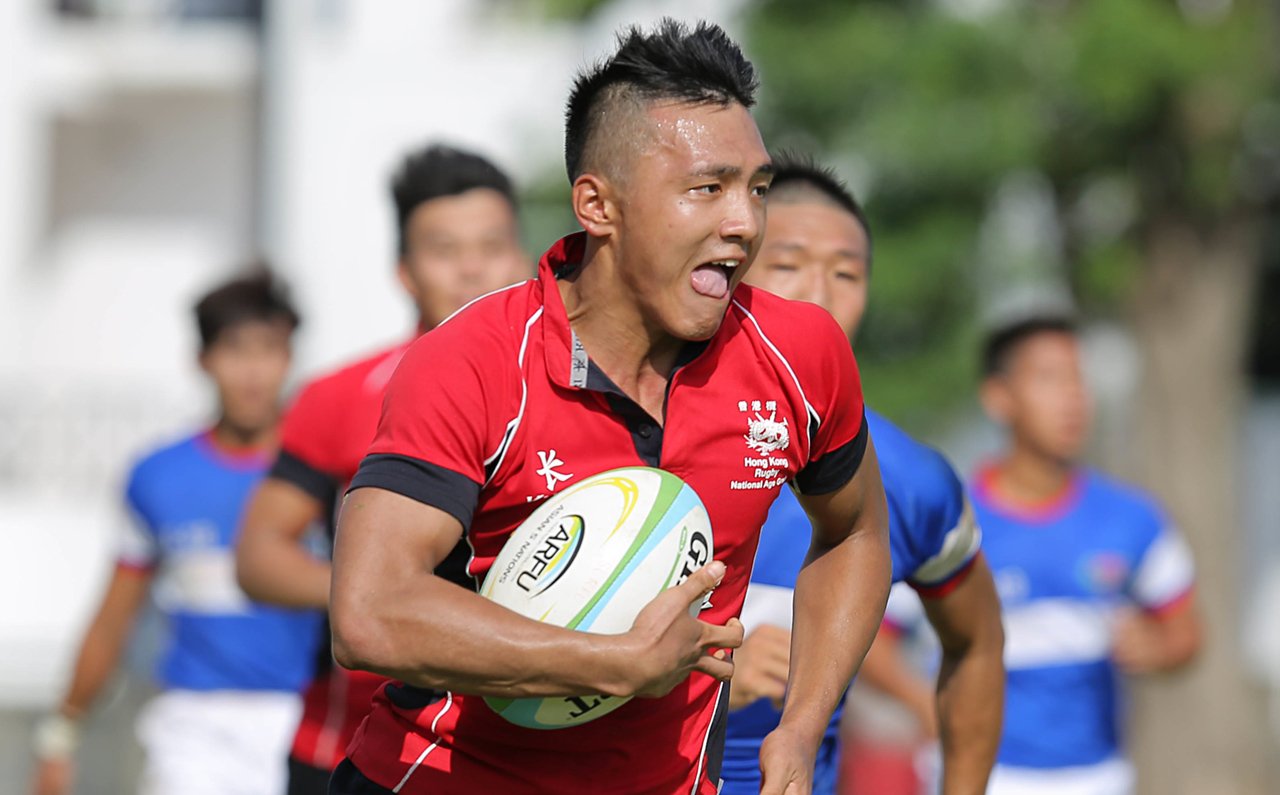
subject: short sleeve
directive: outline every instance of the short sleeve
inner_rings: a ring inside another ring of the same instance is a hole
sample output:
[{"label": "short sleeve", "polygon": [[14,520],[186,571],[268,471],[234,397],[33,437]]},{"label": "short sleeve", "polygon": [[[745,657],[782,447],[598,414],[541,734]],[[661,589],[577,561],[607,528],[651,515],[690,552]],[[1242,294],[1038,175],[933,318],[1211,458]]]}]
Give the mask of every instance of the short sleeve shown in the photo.
[{"label": "short sleeve", "polygon": [[1144,550],[1130,580],[1129,595],[1139,606],[1151,612],[1160,613],[1180,602],[1191,590],[1194,584],[1194,564],[1191,552],[1183,537],[1161,517],[1160,529]]},{"label": "short sleeve", "polygon": [[514,428],[519,407],[519,371],[514,355],[503,346],[499,329],[482,325],[483,315],[478,319],[463,315],[419,338],[410,348],[388,384],[378,431],[349,488],[381,487],[448,512],[468,527],[482,486],[491,474],[508,428]]},{"label": "short sleeve", "polygon": [[811,495],[830,493],[842,487],[853,478],[861,464],[869,437],[859,373],[851,346],[840,328],[826,311],[812,305],[802,305],[811,316],[803,319],[809,340],[803,361],[797,373],[808,404],[810,443],[809,460],[795,478],[796,489],[802,494]]},{"label": "short sleeve", "polygon": [[299,393],[286,412],[282,422],[280,453],[270,473],[270,477],[292,483],[319,500],[331,500],[339,479],[340,464],[333,459],[340,447],[335,442],[334,434],[338,431],[336,418],[340,417],[343,407],[335,390],[328,388],[329,382],[323,379],[306,385]]},{"label": "short sleeve", "polygon": [[134,469],[125,491],[124,502],[117,543],[117,566],[140,571],[151,571],[159,564],[160,550],[154,528],[145,514],[142,502],[138,471]]},{"label": "short sleeve", "polygon": [[908,582],[925,598],[941,598],[959,585],[970,570],[980,550],[981,542],[981,532],[973,511],[960,486],[959,497],[960,511],[943,526],[943,531],[935,536],[940,538],[932,553],[908,578]]}]

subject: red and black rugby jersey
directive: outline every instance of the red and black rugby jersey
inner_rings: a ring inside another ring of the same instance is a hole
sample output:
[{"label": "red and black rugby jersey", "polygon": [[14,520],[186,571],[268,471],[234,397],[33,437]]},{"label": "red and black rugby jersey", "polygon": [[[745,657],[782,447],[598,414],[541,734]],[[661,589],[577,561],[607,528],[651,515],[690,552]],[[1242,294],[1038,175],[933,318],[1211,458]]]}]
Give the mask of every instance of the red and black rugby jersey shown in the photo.
[{"label": "red and black rugby jersey", "polygon": [[[867,440],[858,372],[848,341],[826,311],[814,305],[791,302],[739,285],[717,333],[705,343],[688,345],[671,378],[662,425],[655,422],[597,369],[568,323],[554,275],[581,261],[586,239],[581,233],[558,242],[541,260],[538,278],[482,299],[413,344],[391,381],[377,435],[350,488],[381,487],[441,508],[461,520],[474,553],[467,570],[478,582],[508,537],[539,501],[577,480],[611,468],[644,464],[664,468],[687,481],[708,508],[715,536],[715,555],[728,569],[701,618],[721,624],[740,612],[761,526],[780,487],[791,481],[804,493],[828,493],[848,483],[860,464]],[[401,793],[548,792],[715,793],[727,688],[697,672],[663,699],[635,699],[591,724],[555,731],[537,731],[508,724],[477,698],[455,693],[434,701],[426,692],[397,683],[383,689],[348,753],[365,777]]]},{"label": "red and black rugby jersey", "polygon": [[[376,432],[386,386],[410,343],[406,341],[311,381],[302,388],[285,415],[281,431],[281,450],[269,476],[298,486],[328,508],[336,508],[336,498],[350,481]],[[350,671],[337,666],[330,657],[329,643],[324,643],[316,676],[303,694],[303,712],[290,755],[311,767],[331,770],[342,760],[346,747],[371,706],[372,697],[386,680],[371,673]]]}]

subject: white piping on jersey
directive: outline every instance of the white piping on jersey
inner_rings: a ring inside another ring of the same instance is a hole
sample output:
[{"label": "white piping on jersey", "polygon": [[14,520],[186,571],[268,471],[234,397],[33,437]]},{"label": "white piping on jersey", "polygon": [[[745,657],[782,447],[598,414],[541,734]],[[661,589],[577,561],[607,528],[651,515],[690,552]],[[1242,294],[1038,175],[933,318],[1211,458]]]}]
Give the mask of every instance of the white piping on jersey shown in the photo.
[{"label": "white piping on jersey", "polygon": [[[523,364],[532,327],[542,316],[544,307],[539,307],[535,313],[526,321],[524,333],[518,354],[518,368],[520,372],[522,394],[518,413],[507,425],[502,439],[498,447],[484,462],[484,468],[490,472],[483,485],[488,484],[500,469],[505,459],[506,454],[522,420],[527,400],[527,383],[523,370]],[[480,584],[471,569],[475,559],[475,549],[468,529],[464,528],[463,536],[468,546],[470,554],[465,570],[468,576],[472,577],[478,591]]]},{"label": "white piping on jersey", "polygon": [[[490,464],[494,464],[492,471],[495,475],[500,467],[516,431],[523,417],[527,398],[527,384],[523,372],[523,363],[532,326],[544,314],[541,306],[526,322],[524,334],[518,355],[518,365],[521,375],[522,394],[518,413],[507,425],[503,438],[498,447],[484,462],[484,467],[488,469]],[[491,475],[486,481],[485,486],[492,479]]]},{"label": "white piping on jersey", "polygon": [[768,347],[781,362],[789,373],[799,392],[811,422],[806,423],[806,431],[809,438],[810,454],[812,450],[813,440],[811,430],[815,429],[820,426],[821,418],[807,399],[799,379],[788,361],[765,333],[756,319],[739,301],[733,298],[732,303],[748,318],[755,327],[761,338]]},{"label": "white piping on jersey", "polygon": [[449,315],[434,328],[438,328],[451,320],[474,304],[489,297],[527,284],[534,280],[528,279],[508,285],[504,287],[493,290],[469,301],[461,307]]},{"label": "white piping on jersey", "polygon": [[314,766],[324,768],[329,766],[334,755],[338,750],[343,727],[346,721],[349,684],[348,675],[335,667],[329,674],[328,699],[325,709],[325,718],[314,748]]},{"label": "white piping on jersey", "polygon": [[[419,756],[401,780],[393,789],[392,793],[400,793],[403,787],[425,759],[429,753],[439,745],[439,739],[437,734],[437,740],[427,747]],[[446,691],[446,702],[444,706],[431,722],[430,729],[431,733],[435,734],[438,721],[452,707],[453,699],[451,691]]]},{"label": "white piping on jersey", "polygon": [[725,695],[724,689],[728,684],[721,681],[713,705],[712,718],[710,722],[704,739],[695,773],[694,782],[690,795],[697,795],[710,736],[715,726],[715,717],[720,707],[721,698]]},{"label": "white piping on jersey", "polygon": [[384,393],[390,379],[411,343],[407,343],[387,353],[369,372],[362,383],[362,390]]}]

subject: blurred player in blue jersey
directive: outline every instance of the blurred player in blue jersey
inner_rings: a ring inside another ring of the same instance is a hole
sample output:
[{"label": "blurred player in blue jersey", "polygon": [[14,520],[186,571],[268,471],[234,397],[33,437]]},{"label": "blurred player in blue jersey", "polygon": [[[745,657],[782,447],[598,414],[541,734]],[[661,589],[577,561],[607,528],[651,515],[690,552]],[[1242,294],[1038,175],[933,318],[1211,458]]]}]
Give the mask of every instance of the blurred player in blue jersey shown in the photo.
[{"label": "blurred player in blue jersey", "polygon": [[[944,757],[944,793],[983,793],[999,736],[1004,671],[1001,662],[1002,636],[998,601],[989,571],[979,552],[980,536],[957,476],[941,454],[917,442],[869,409],[866,418],[879,454],[889,508],[894,580],[910,582],[924,597],[928,617],[942,640],[943,660],[938,682],[937,706]],[[776,159],[763,248],[745,280],[787,298],[810,301],[827,308],[852,340],[865,310],[871,263],[871,236],[861,208],[832,172],[796,158]],[[735,654],[722,793],[757,793],[760,782],[758,755],[761,741],[778,723],[788,675],[792,598],[798,572],[808,552],[807,518],[791,492],[785,489],[773,506],[763,530],[742,618],[748,635]],[[839,711],[827,729],[815,772],[813,793],[835,792]]]},{"label": "blurred player in blue jersey", "polygon": [[970,492],[985,535],[984,548],[1003,600],[1008,678],[1004,733],[990,792],[1000,795],[1120,795],[1133,792],[1133,770],[1124,757],[1118,673],[1138,674],[1168,670],[1187,663],[1199,649],[1200,629],[1192,598],[1193,566],[1189,550],[1155,501],[1137,490],[1077,464],[1091,425],[1091,405],[1081,368],[1079,344],[1071,321],[1049,316],[1029,318],[994,332],[984,348],[981,400],[988,415],[1008,429],[1008,444],[1001,457],[978,473]]},{"label": "blurred player in blue jersey", "polygon": [[320,630],[320,616],[313,611],[291,611],[252,604],[236,585],[233,558],[234,533],[247,496],[273,461],[281,389],[290,364],[291,337],[299,318],[279,287],[266,273],[232,281],[204,296],[194,308],[201,340],[199,364],[217,389],[219,416],[212,427],[150,453],[130,471],[125,496],[129,518],[111,581],[81,644],[70,686],[57,711],[40,722],[34,742],[39,762],[33,789],[39,795],[63,795],[70,791],[78,725],[116,668],[132,626],[150,592],[168,619],[169,641],[156,675],[162,692],[147,704],[139,718],[138,735],[147,756],[140,791],[149,795],[277,795],[284,790],[286,752],[300,713],[299,691],[311,676]]}]

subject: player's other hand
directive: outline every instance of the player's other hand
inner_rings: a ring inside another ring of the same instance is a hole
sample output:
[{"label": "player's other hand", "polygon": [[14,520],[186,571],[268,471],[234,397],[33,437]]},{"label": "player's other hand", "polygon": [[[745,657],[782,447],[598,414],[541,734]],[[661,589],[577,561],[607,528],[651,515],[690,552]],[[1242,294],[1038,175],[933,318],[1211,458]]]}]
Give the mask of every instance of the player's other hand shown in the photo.
[{"label": "player's other hand", "polygon": [[806,740],[783,724],[768,735],[762,743],[760,753],[760,766],[762,777],[760,795],[810,795],[817,748],[814,741]]},{"label": "player's other hand", "polygon": [[733,654],[734,676],[730,691],[729,710],[737,710],[766,697],[780,710],[787,685],[791,636],[789,630],[773,625],[762,625],[747,635],[740,648]]},{"label": "player's other hand", "polygon": [[700,603],[723,579],[725,568],[723,562],[713,561],[690,575],[685,582],[658,595],[639,613],[624,642],[631,694],[652,697],[664,696],[696,670],[726,682],[733,674],[735,667],[725,651],[740,646],[743,638],[742,624],[733,618],[723,627],[692,618],[689,607]]},{"label": "player's other hand", "polygon": [[31,790],[32,795],[66,795],[70,794],[73,775],[73,763],[69,757],[39,759],[37,762]]}]

